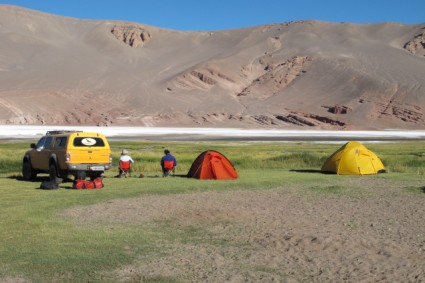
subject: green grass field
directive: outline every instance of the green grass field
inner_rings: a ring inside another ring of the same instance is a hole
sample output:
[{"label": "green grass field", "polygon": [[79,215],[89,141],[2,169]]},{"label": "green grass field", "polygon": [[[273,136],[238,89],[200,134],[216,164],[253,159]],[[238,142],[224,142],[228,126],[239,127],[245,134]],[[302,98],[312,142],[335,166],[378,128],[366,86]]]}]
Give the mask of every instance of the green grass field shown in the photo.
[{"label": "green grass field", "polygon": [[[301,195],[311,194],[339,196],[343,195],[362,196],[365,188],[354,184],[347,186],[345,181],[358,178],[383,179],[400,185],[402,194],[422,194],[425,169],[425,150],[422,142],[400,142],[364,144],[380,157],[387,169],[387,173],[371,176],[340,176],[319,173],[320,168],[329,155],[339,148],[341,144],[309,143],[257,142],[112,142],[115,166],[122,149],[127,148],[136,163],[133,167],[133,177],[143,172],[145,179],[134,177],[126,179],[112,178],[117,174],[116,167],[106,173],[105,188],[98,190],[73,190],[70,182],[62,183],[57,191],[44,191],[39,189],[40,183],[47,175],[40,175],[36,182],[24,182],[19,179],[23,154],[29,146],[29,142],[0,142],[0,214],[0,282],[92,282],[109,282],[106,273],[118,267],[127,265],[142,257],[149,257],[161,252],[167,253],[166,248],[161,249],[162,244],[171,241],[191,241],[195,244],[206,240],[197,229],[176,229],[154,221],[139,225],[121,223],[112,225],[100,222],[94,225],[79,223],[62,216],[63,210],[74,207],[155,194],[167,195],[208,191],[249,190],[265,190],[273,188],[294,189]],[[232,161],[241,177],[234,181],[203,181],[179,177],[161,178],[159,161],[165,148],[169,148],[179,161],[177,175],[185,175],[196,157],[204,150],[213,149],[222,153]],[[175,279],[155,276],[134,280],[145,282],[169,282]],[[232,243],[215,243],[219,245],[232,245]]]}]

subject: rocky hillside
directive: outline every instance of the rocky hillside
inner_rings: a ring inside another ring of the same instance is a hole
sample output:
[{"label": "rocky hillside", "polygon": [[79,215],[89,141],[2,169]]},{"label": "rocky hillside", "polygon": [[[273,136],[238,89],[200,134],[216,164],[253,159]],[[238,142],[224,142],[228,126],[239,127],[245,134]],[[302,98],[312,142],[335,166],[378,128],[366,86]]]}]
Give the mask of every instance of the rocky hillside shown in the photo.
[{"label": "rocky hillside", "polygon": [[0,124],[35,124],[165,126],[237,127],[250,128],[268,127],[279,128],[340,129],[424,129],[425,123],[425,24],[407,25],[388,23],[366,25],[312,21],[301,21],[239,29],[208,32],[185,32],[158,28],[141,24],[115,21],[89,21],[57,16],[6,5],[0,5]]}]

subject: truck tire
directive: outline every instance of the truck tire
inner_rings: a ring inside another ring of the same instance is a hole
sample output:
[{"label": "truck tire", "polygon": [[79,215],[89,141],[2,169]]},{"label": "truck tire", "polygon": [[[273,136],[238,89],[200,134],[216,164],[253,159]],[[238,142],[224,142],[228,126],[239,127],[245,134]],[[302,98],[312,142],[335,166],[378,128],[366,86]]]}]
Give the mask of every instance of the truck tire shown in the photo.
[{"label": "truck tire", "polygon": [[97,172],[92,172],[89,176],[91,181],[96,180],[94,179],[101,178],[103,175],[104,171],[99,171]]},{"label": "truck tire", "polygon": [[50,181],[55,182],[53,183],[59,184],[63,182],[63,178],[60,178],[58,175],[58,171],[55,163],[53,162],[51,162],[49,168],[49,173]]},{"label": "truck tire", "polygon": [[78,170],[75,174],[75,179],[80,179],[85,180],[86,178],[86,172],[81,170],[79,172]]},{"label": "truck tire", "polygon": [[37,174],[37,172],[33,169],[31,164],[29,160],[27,159],[26,158],[23,162],[22,167],[22,173],[23,179],[27,181],[31,181],[35,179]]}]

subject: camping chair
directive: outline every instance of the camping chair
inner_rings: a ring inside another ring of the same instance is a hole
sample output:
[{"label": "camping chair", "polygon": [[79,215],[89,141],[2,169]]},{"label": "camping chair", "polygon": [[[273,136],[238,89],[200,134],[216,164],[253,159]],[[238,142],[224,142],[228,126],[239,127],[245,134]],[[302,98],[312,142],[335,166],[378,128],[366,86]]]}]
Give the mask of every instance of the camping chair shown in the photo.
[{"label": "camping chair", "polygon": [[163,177],[165,177],[169,176],[169,172],[172,171],[174,177],[175,173],[175,170],[174,161],[170,160],[165,160],[163,166],[162,171],[163,169]]},{"label": "camping chair", "polygon": [[131,162],[129,161],[120,161],[119,164],[119,177],[126,177],[124,178],[130,177],[131,173]]}]

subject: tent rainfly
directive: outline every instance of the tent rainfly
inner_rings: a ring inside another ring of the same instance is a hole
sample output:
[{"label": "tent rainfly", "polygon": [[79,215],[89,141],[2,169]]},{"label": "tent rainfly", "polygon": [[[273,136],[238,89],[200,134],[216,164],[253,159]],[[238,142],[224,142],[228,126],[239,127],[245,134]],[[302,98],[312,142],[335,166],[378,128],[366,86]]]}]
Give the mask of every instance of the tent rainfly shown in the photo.
[{"label": "tent rainfly", "polygon": [[230,161],[226,157],[220,153],[212,150],[208,150],[203,152],[196,158],[191,167],[187,175],[188,178],[206,179],[227,180],[236,179],[239,177],[234,167]]},{"label": "tent rainfly", "polygon": [[366,148],[365,146],[358,142],[350,141],[344,145],[329,157],[324,164],[321,169],[322,172],[327,172],[339,174],[344,175],[360,175],[375,174],[385,172],[385,169],[383,164],[376,154]]}]

